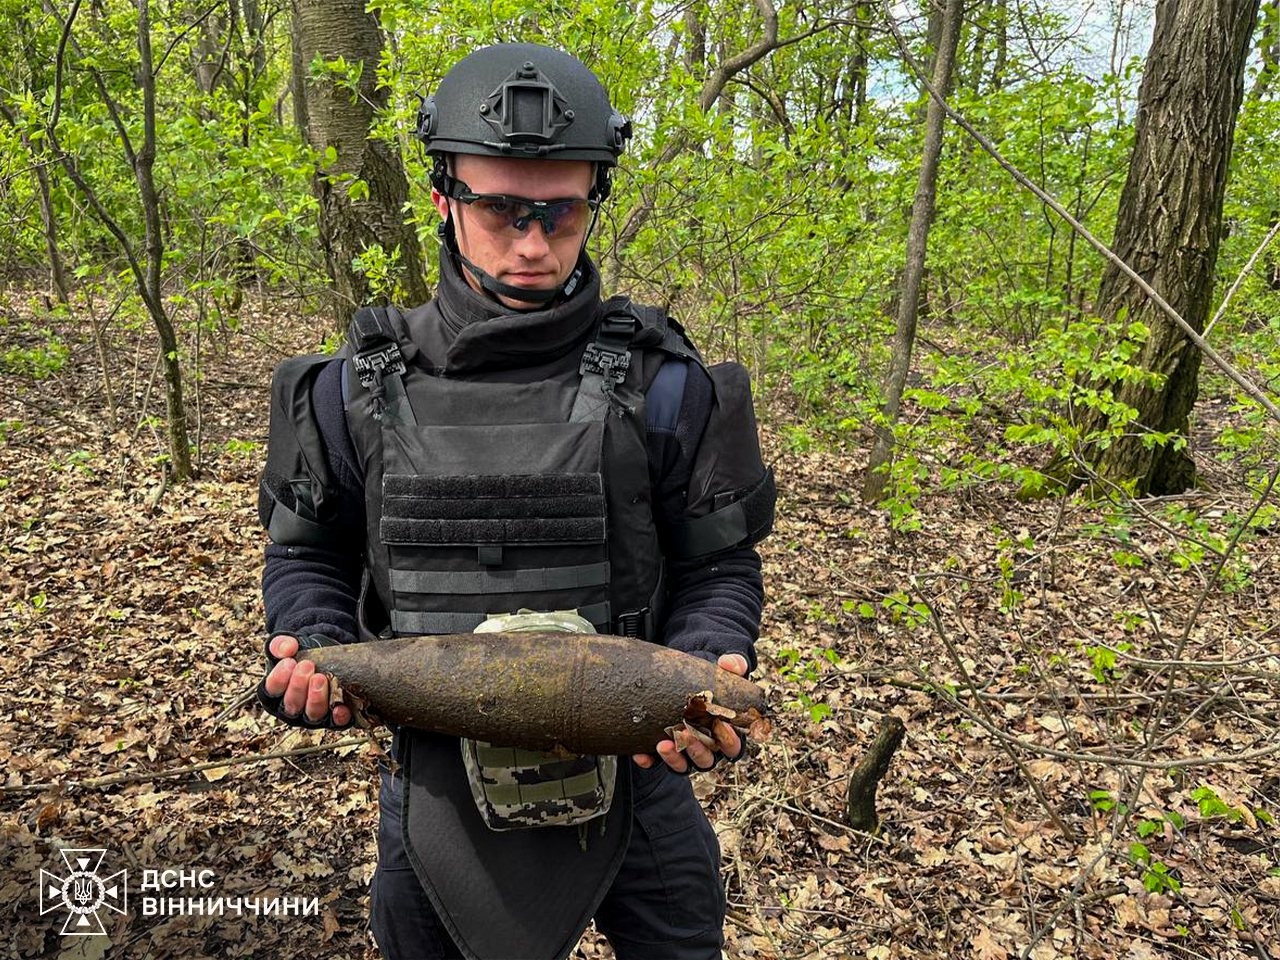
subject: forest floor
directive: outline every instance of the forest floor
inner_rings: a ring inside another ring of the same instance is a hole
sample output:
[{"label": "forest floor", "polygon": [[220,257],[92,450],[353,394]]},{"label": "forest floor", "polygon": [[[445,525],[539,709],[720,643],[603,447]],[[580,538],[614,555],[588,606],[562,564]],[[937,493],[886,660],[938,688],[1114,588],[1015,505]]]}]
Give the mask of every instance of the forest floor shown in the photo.
[{"label": "forest floor", "polygon": [[[764,433],[781,492],[776,530],[763,547],[768,598],[757,674],[778,714],[773,734],[751,763],[723,767],[694,781],[720,835],[730,904],[726,956],[732,960],[930,957],[1280,958],[1280,524],[1264,511],[1217,575],[1214,547],[1254,504],[1236,465],[1210,457],[1228,404],[1201,402],[1199,455],[1214,491],[1117,506],[1072,499],[1023,503],[998,484],[921,495],[918,531],[892,532],[883,511],[861,505],[862,436],[846,451],[795,450],[779,440],[786,413],[766,409]],[[200,480],[176,487],[161,484],[163,402],[148,335],[116,333],[104,374],[87,323],[62,330],[71,362],[39,382],[32,378],[42,341],[17,300],[0,307],[0,551],[0,958],[374,957],[365,922],[374,856],[376,745],[372,740],[273,760],[241,760],[349,739],[351,734],[293,731],[264,716],[245,696],[261,674],[261,535],[255,509],[272,364],[320,343],[317,325],[245,314],[241,328],[205,338],[198,409]],[[58,848],[105,849],[100,873],[128,870],[130,904],[123,914],[100,908],[109,937],[60,937],[65,910],[39,915],[40,870],[67,875]],[[883,825],[875,837],[845,826],[845,779],[888,713],[907,726],[876,803]],[[143,870],[195,872],[209,886],[159,892],[243,903],[241,916],[142,916]],[[319,898],[317,916],[251,915],[247,905],[279,898]],[[574,957],[611,957],[603,940],[588,932]]]}]

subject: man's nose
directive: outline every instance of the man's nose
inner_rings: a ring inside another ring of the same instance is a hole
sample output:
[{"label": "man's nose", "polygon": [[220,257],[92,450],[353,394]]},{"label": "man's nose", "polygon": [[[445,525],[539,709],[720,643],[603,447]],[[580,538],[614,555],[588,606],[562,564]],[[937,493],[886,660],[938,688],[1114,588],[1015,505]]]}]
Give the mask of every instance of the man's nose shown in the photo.
[{"label": "man's nose", "polygon": [[521,254],[527,257],[533,257],[543,255],[549,248],[550,242],[545,230],[545,227],[540,220],[531,219],[526,228],[519,236],[514,243]]}]

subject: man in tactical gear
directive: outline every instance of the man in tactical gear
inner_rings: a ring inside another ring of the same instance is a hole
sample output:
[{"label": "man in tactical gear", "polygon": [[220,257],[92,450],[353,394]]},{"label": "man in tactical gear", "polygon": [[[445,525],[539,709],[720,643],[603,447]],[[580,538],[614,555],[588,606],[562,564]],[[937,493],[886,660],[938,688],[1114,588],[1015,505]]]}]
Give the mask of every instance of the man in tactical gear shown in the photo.
[{"label": "man in tactical gear", "polygon": [[[744,676],[754,665],[763,594],[757,543],[771,527],[775,494],[771,472],[762,465],[745,371],[734,363],[706,367],[674,320],[620,297],[604,301],[586,243],[631,130],[588,67],[565,53],[526,43],[479,49],[453,67],[421,109],[417,134],[432,159],[432,198],[441,217],[440,287],[432,302],[403,314],[392,308],[358,310],[339,358],[304,357],[282,363],[273,382],[271,442],[260,495],[260,516],[271,538],[264,575],[269,669],[258,695],[269,712],[297,726],[342,728],[353,721],[349,707],[330,705],[328,679],[293,657],[303,648],[413,634],[557,627],[638,636],[694,654]],[[402,728],[394,733],[395,768],[382,771],[378,866],[370,892],[373,935],[388,958],[549,958],[566,956],[592,917],[622,960],[709,960],[720,955],[725,904],[716,837],[685,778],[747,751],[736,731],[718,721],[710,743],[664,740],[636,758],[557,757]]]}]

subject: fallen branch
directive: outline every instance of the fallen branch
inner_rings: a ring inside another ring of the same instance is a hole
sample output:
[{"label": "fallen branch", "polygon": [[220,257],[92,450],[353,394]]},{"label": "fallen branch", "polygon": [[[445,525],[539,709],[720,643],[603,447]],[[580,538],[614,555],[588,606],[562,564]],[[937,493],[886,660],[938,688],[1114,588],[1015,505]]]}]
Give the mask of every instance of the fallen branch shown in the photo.
[{"label": "fallen branch", "polygon": [[244,691],[224,707],[222,711],[212,719],[212,723],[216,725],[222,722],[236,712],[243,706],[251,702],[255,699],[257,683],[253,682]]},{"label": "fallen branch", "polygon": [[846,806],[848,821],[853,828],[875,836],[879,830],[879,818],[875,808],[876,793],[879,783],[886,774],[891,761],[905,734],[905,724],[897,717],[886,713],[881,720],[879,732],[865,755],[858,762],[849,775]]},{"label": "fallen branch", "polygon": [[125,784],[141,783],[183,776],[218,767],[227,767],[310,754],[376,741],[368,736],[346,738],[329,743],[238,757],[225,758],[177,768],[171,768],[157,771],[121,773],[80,780],[48,781],[14,785],[0,785],[0,794],[41,792],[52,789],[100,789]]},{"label": "fallen branch", "polygon": [[1018,738],[1006,732],[983,716],[965,706],[944,687],[938,691],[957,708],[1003,744],[1022,749],[1033,754],[1060,760],[1162,771],[1248,762],[1280,754],[1280,743],[1236,754],[1156,760],[1113,754],[1066,751]]}]

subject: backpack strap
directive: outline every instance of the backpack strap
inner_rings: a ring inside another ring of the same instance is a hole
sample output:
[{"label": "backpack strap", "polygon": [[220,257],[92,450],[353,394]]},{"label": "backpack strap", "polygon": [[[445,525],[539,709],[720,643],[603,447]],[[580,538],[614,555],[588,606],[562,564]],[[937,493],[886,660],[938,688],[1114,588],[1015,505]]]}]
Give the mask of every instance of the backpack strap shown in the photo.
[{"label": "backpack strap", "polygon": [[398,329],[404,325],[398,309],[392,306],[381,307],[364,306],[355,311],[349,326],[348,337],[352,352],[351,361],[361,383],[371,393],[374,418],[389,424],[416,425],[416,418],[407,398],[402,379],[406,366],[400,346]]}]

